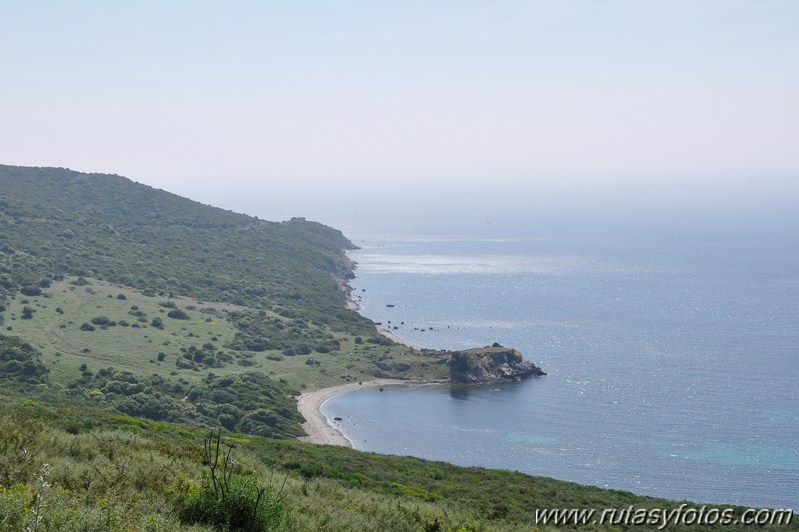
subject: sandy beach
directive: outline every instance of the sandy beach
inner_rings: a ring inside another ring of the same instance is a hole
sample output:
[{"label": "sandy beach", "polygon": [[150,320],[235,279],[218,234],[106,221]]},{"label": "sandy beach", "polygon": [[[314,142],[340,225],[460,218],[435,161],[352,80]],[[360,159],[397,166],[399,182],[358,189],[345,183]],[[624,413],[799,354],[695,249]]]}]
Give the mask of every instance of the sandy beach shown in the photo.
[{"label": "sandy beach", "polygon": [[321,389],[301,394],[297,400],[298,410],[306,420],[302,426],[308,436],[297,438],[301,441],[309,443],[352,447],[352,442],[340,431],[330,423],[320,410],[321,406],[329,399],[340,394],[371,387],[398,385],[411,386],[445,384],[449,381],[436,381],[389,379],[376,379],[371,381],[354,382]]},{"label": "sandy beach", "polygon": [[339,385],[301,394],[298,398],[297,408],[306,420],[302,426],[308,436],[298,438],[302,441],[309,443],[352,447],[352,443],[337,429],[329,423],[327,419],[320,411],[321,406],[329,399],[339,394],[369,387],[410,384],[418,384],[418,382],[396,379],[378,379],[370,381],[355,382]]}]

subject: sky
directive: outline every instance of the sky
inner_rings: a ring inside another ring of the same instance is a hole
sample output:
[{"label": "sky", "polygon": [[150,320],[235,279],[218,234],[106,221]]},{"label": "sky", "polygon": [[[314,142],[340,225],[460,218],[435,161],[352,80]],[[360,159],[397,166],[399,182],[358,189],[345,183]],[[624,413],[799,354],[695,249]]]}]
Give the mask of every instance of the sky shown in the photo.
[{"label": "sky", "polygon": [[799,2],[774,0],[434,1],[139,1],[135,2],[6,0],[0,18],[0,164],[68,167],[80,171],[113,173],[201,200],[252,211],[262,201],[349,193],[467,189],[514,190],[538,186],[640,186],[732,180],[799,180]]}]

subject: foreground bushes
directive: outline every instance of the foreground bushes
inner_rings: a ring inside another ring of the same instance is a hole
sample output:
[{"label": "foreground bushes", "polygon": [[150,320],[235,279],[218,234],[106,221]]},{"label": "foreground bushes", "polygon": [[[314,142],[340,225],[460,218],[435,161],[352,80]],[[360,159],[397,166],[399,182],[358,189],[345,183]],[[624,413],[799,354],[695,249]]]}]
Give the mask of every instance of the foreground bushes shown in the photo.
[{"label": "foreground bushes", "polygon": [[[338,480],[277,473],[265,464],[262,452],[273,453],[272,445],[319,449],[305,444],[236,436],[235,462],[228,448],[217,456],[216,444],[223,448],[226,438],[216,435],[211,453],[192,444],[201,432],[183,426],[147,422],[113,414],[108,417],[96,410],[90,413],[98,422],[115,422],[127,430],[134,427],[147,432],[147,438],[119,430],[102,430],[74,435],[45,424],[61,422],[48,407],[28,399],[3,407],[4,398],[0,396],[0,477],[0,531],[140,531],[285,530],[294,531],[337,530],[379,530],[387,532],[413,530],[457,530],[479,519],[479,510],[444,501],[429,502],[412,495],[402,497],[347,487]],[[529,526],[494,522],[492,530],[529,530]],[[252,443],[263,442],[268,447],[253,453]]]},{"label": "foreground bushes", "polygon": [[[0,397],[0,531],[139,531],[286,530],[290,531],[345,530],[396,532],[429,530],[448,531],[531,531],[536,508],[678,508],[681,503],[503,471],[461,467],[407,457],[385,456],[328,446],[320,446],[235,434],[207,439],[202,448],[203,429],[133,418],[87,405],[82,410],[48,406],[31,399]],[[799,530],[797,519],[788,527],[763,527],[758,530]],[[744,526],[707,527],[702,530],[751,530]],[[226,443],[235,443],[235,462]],[[696,530],[691,527],[669,527],[669,530]],[[651,530],[632,526],[621,530]]]},{"label": "foreground bushes", "polygon": [[271,486],[265,487],[253,476],[233,475],[226,486],[225,491],[215,491],[209,475],[205,476],[201,487],[190,486],[181,502],[183,506],[180,513],[181,520],[189,524],[206,524],[223,530],[244,531],[275,530],[287,521],[287,513],[280,497]]},{"label": "foreground bushes", "polygon": [[[136,436],[119,432],[100,432],[91,434],[73,435],[46,426],[25,416],[25,412],[11,412],[0,410],[0,496],[0,531],[34,530],[38,532],[84,530],[179,530],[183,524],[168,510],[173,506],[170,486],[176,475],[195,476],[198,466],[187,460],[175,460],[153,443]],[[23,409],[34,415],[38,406],[31,404]]]},{"label": "foreground bushes", "polygon": [[223,530],[238,531],[250,531],[273,530],[283,525],[288,516],[283,501],[283,489],[277,490],[270,484],[262,484],[257,478],[234,473],[234,465],[231,457],[233,448],[228,446],[226,452],[221,450],[221,430],[204,440],[204,461],[208,467],[201,486],[189,485],[182,491],[180,516],[184,522],[206,524]]},{"label": "foreground bushes", "polygon": [[32,420],[39,406],[30,400],[21,410],[10,411],[0,406],[0,497],[0,531],[145,530],[228,530],[252,531],[272,530],[287,522],[288,515],[280,493],[261,480],[267,470],[233,471],[234,464],[228,455],[225,493],[217,495],[208,475],[203,477],[202,456],[195,451],[117,431],[73,435]]}]

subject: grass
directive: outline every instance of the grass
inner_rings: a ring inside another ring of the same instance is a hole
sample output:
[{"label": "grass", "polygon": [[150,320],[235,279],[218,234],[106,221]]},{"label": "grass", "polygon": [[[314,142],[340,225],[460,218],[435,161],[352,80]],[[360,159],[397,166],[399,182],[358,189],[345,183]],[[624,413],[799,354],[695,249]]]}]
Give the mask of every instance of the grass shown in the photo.
[{"label": "grass", "polygon": [[[73,435],[30,418],[25,411],[29,406],[0,409],[0,448],[8,459],[0,467],[0,530],[18,530],[33,526],[36,519],[34,513],[41,469],[47,463],[50,471],[40,504],[40,530],[209,530],[217,528],[192,523],[198,520],[185,508],[209,507],[207,466],[197,441],[203,432],[197,431],[194,446],[181,447],[155,433],[149,438],[118,430],[105,430]],[[257,485],[268,486],[282,495],[284,505],[280,530],[415,530],[436,522],[455,528],[462,524],[481,521],[479,515],[470,508],[443,502],[432,504],[412,496],[399,496],[354,489],[335,480],[274,472],[258,454],[245,447],[235,447],[234,463],[236,481],[244,492]],[[498,523],[497,530],[520,530]]]},{"label": "grass", "polygon": [[[244,498],[251,501],[258,489],[266,487],[280,501],[279,530],[299,531],[324,530],[485,530],[508,531],[534,530],[535,508],[677,508],[680,503],[499,470],[460,467],[408,457],[386,456],[340,448],[223,433],[220,443],[233,446],[228,464]],[[185,509],[204,501],[199,507],[209,507],[209,460],[202,443],[208,431],[179,425],[152,422],[89,409],[80,415],[91,416],[99,425],[89,433],[71,434],[58,427],[61,422],[57,407],[0,396],[0,453],[5,458],[0,464],[0,531],[32,529],[39,520],[38,530],[203,530],[226,529],[201,524]],[[764,527],[759,530],[799,530],[799,520],[787,527]],[[717,529],[742,531],[748,528],[731,526]],[[646,530],[630,526],[624,530]],[[690,530],[686,527],[668,530]]]},{"label": "grass", "polygon": [[[73,286],[74,277],[64,281],[56,282],[39,297],[16,297],[10,303],[7,313],[7,325],[12,327],[12,332],[32,344],[42,353],[44,362],[51,370],[51,381],[65,383],[79,375],[79,367],[84,363],[93,371],[109,366],[147,376],[155,371],[167,372],[175,370],[175,361],[182,349],[210,342],[220,348],[234,337],[237,328],[224,319],[225,312],[241,308],[227,304],[199,305],[197,301],[187,298],[175,298],[147,297],[136,291],[94,280],[87,286]],[[197,310],[186,310],[192,320],[175,320],[165,317],[169,309],[159,305],[167,300],[183,308],[192,307]],[[103,315],[117,324],[104,329],[96,325],[94,331],[80,330],[81,325]],[[19,319],[24,305],[35,309],[32,320]],[[163,329],[152,327],[150,321],[159,316],[166,323]],[[237,371],[235,367],[216,368],[218,374],[224,374]],[[161,351],[167,356],[162,362],[157,359]],[[143,321],[130,312],[141,312]],[[116,299],[118,294],[126,295],[126,300]],[[213,314],[203,313],[209,309],[213,310]],[[124,321],[128,326],[118,325]]]},{"label": "grass", "polygon": [[[8,305],[5,325],[12,328],[8,333],[21,337],[39,350],[53,382],[65,385],[80,375],[83,363],[93,372],[109,366],[139,375],[170,374],[193,381],[205,376],[207,372],[176,367],[175,363],[181,356],[181,350],[210,343],[217,349],[234,357],[234,362],[209,369],[217,375],[224,376],[253,370],[262,371],[276,380],[284,379],[294,389],[314,389],[350,381],[372,379],[378,371],[373,360],[399,361],[412,367],[404,373],[395,372],[392,376],[411,378],[446,378],[446,368],[421,352],[399,345],[356,344],[355,335],[334,332],[313,324],[308,327],[332,335],[340,344],[340,349],[329,354],[315,353],[308,355],[285,356],[278,350],[255,352],[228,348],[239,330],[230,318],[230,313],[246,311],[246,307],[224,303],[208,303],[185,297],[168,298],[157,296],[147,296],[136,290],[93,279],[85,286],[74,286],[76,277],[53,283],[38,297],[15,295]],[[103,316],[118,325],[102,328],[94,324],[94,331],[81,330],[82,325]],[[164,305],[173,304],[190,316],[189,320],[178,320],[166,317],[171,308]],[[35,309],[31,319],[21,319],[24,307]],[[153,318],[161,318],[165,326],[161,330],[151,325]],[[310,357],[319,362],[318,366],[305,363]],[[252,366],[240,366],[238,360],[247,360]],[[259,311],[271,316],[277,316],[274,312]],[[126,299],[117,299],[122,293]],[[281,318],[291,324],[291,319]],[[119,325],[123,320],[128,326]],[[160,361],[159,353],[165,353]]]}]

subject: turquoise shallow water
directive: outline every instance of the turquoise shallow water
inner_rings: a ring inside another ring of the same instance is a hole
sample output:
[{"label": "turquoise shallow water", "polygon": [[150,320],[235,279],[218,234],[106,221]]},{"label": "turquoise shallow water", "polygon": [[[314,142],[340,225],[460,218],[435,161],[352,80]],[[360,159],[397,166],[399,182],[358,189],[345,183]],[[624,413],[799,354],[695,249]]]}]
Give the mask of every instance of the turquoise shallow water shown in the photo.
[{"label": "turquoise shallow water", "polygon": [[364,390],[336,397],[322,406],[325,415],[343,417],[340,426],[359,449],[514,470],[667,498],[799,509],[799,323],[799,249],[790,226],[782,232],[734,225],[697,231],[685,226],[639,225],[627,231],[624,225],[556,227],[522,223],[459,227],[455,221],[446,227],[425,225],[410,231],[367,229],[349,231],[361,249],[351,255],[359,263],[353,287],[362,298],[362,313],[416,344],[438,348],[465,348],[498,342],[518,349],[550,374],[527,382],[471,387],[430,386]]}]

